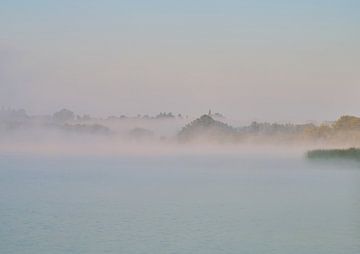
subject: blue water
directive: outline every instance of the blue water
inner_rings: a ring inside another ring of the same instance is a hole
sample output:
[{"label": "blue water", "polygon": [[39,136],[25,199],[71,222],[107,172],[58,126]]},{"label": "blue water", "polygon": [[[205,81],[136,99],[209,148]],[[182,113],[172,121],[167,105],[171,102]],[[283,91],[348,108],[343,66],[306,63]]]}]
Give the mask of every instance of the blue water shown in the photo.
[{"label": "blue water", "polygon": [[299,157],[263,156],[193,156],[109,158],[83,157],[73,158],[4,155],[0,157],[0,253],[8,254],[17,253],[37,254],[46,253],[127,253],[203,253],[300,254],[360,254],[360,167],[356,165],[311,163]]}]

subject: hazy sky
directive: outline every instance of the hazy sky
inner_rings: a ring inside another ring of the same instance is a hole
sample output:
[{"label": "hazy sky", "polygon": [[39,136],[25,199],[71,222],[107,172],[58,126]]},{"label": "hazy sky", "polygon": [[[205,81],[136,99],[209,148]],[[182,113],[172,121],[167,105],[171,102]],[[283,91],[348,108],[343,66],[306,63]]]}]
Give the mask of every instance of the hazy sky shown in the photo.
[{"label": "hazy sky", "polygon": [[233,118],[248,120],[323,120],[336,118],[341,114],[360,114],[360,1],[332,0],[294,1],[285,0],[241,1],[179,0],[149,1],[131,0],[127,1],[91,0],[32,1],[2,0],[0,4],[0,106],[24,108],[31,114],[50,113],[64,106],[80,113],[89,113],[93,115],[150,114],[166,111],[196,115],[206,112],[210,108]]}]

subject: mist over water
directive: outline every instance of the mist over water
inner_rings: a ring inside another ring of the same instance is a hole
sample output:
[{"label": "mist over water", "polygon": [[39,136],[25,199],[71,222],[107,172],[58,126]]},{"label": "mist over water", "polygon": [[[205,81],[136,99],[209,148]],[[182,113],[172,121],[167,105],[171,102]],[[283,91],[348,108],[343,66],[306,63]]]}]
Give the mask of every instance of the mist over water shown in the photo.
[{"label": "mist over water", "polygon": [[360,71],[360,1],[349,0],[291,1],[276,0],[238,1],[126,1],[73,1],[13,0],[0,3],[0,254],[167,254],[171,253],[182,254],[360,254],[360,248]]},{"label": "mist over water", "polygon": [[[310,161],[305,156],[307,149],[330,147],[334,145],[323,139],[304,136],[304,125],[253,124],[238,128],[232,127],[225,118],[216,120],[209,114],[196,119],[178,118],[163,119],[121,118],[98,119],[86,117],[61,121],[55,117],[27,117],[23,119],[3,118],[0,128],[0,251],[6,253],[147,253],[308,253],[327,254],[332,253],[357,254],[360,250],[359,238],[360,234],[360,164],[356,161]],[[316,134],[320,127],[315,127]]]},{"label": "mist over water", "polygon": [[236,121],[229,119],[218,113],[213,114],[210,112],[199,117],[184,117],[180,114],[175,116],[171,113],[161,113],[155,116],[139,116],[132,117],[122,116],[118,117],[96,118],[86,115],[80,116],[67,109],[63,109],[51,115],[37,116],[28,115],[25,110],[0,109],[0,152],[6,154],[63,155],[72,156],[83,155],[111,156],[134,155],[147,155],[152,156],[184,154],[240,154],[248,151],[265,153],[269,151],[275,151],[286,154],[293,153],[301,154],[310,149],[319,148],[337,148],[356,146],[360,143],[360,118],[349,116],[344,116],[333,122],[319,125],[308,123],[295,124],[291,123],[280,123],[254,122],[246,125],[236,126]]},{"label": "mist over water", "polygon": [[0,247],[4,253],[143,253],[283,253],[334,253],[354,254],[359,253],[360,221],[360,165],[343,163],[337,164],[312,163],[299,156],[270,151],[254,153],[250,151],[236,154],[190,154],[139,156],[68,156],[0,155]]}]

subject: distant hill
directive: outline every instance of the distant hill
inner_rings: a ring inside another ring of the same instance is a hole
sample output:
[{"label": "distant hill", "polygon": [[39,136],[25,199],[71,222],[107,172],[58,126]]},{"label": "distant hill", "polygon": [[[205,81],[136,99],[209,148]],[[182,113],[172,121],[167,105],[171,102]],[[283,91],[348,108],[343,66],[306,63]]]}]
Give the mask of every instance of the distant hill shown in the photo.
[{"label": "distant hill", "polygon": [[178,133],[178,137],[180,141],[189,141],[193,140],[198,139],[213,141],[227,141],[233,139],[238,132],[232,127],[220,121],[215,120],[209,115],[202,115],[201,117],[195,120],[188,124]]}]

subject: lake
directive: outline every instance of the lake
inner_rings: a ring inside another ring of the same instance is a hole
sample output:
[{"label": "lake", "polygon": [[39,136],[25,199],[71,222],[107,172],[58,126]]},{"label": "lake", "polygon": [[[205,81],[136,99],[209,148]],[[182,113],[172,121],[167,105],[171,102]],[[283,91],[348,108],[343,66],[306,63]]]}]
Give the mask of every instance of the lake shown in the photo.
[{"label": "lake", "polygon": [[8,254],[75,253],[137,253],[196,253],[303,254],[356,254],[360,253],[360,166],[356,164],[338,163],[313,163],[298,155],[266,154],[245,154],[141,156],[114,157],[86,156],[38,156],[6,154],[0,155],[0,253]]}]

